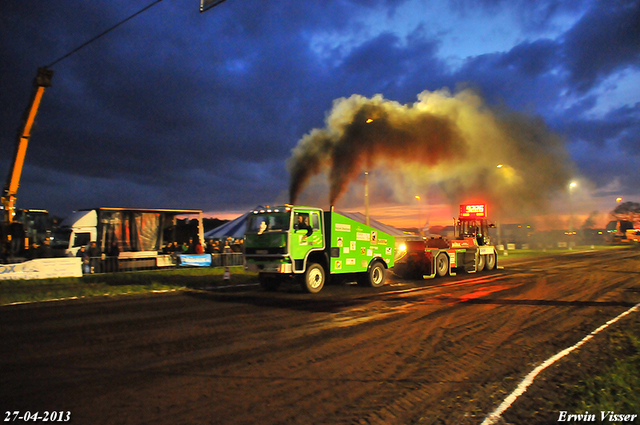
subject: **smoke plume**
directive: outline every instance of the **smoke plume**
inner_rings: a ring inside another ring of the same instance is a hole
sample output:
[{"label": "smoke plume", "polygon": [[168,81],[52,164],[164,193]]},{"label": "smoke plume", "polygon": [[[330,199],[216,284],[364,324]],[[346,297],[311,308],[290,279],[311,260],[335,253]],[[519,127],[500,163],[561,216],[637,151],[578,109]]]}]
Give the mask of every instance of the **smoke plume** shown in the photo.
[{"label": "smoke plume", "polygon": [[542,120],[489,107],[477,93],[467,88],[453,95],[446,90],[421,93],[415,103],[405,105],[385,99],[380,95],[369,98],[358,95],[335,100],[323,129],[314,129],[299,141],[287,163],[290,174],[290,201],[294,204],[313,175],[327,171],[329,182],[329,201],[332,206],[363,171],[376,172],[386,175],[385,181],[399,202],[409,193],[436,187],[446,195],[452,204],[471,198],[492,203],[494,211],[503,209],[540,210],[554,191],[564,188],[572,173],[572,166],[561,138],[548,130]]}]

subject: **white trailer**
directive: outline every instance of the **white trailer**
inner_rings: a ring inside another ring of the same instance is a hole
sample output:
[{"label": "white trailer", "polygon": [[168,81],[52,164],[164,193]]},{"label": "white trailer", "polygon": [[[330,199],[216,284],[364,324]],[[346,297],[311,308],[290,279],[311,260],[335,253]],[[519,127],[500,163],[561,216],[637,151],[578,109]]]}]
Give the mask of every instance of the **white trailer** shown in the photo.
[{"label": "white trailer", "polygon": [[172,264],[167,255],[163,255],[161,251],[165,242],[164,237],[165,229],[175,226],[177,216],[198,216],[198,239],[203,243],[202,211],[196,210],[162,209],[141,209],[102,207],[91,209],[79,210],[67,217],[53,233],[51,245],[53,249],[59,252],[61,256],[75,256],[82,246],[86,246],[95,241],[103,257],[110,254],[115,243],[117,247],[118,259],[135,260],[136,268],[143,267],[160,267]]}]

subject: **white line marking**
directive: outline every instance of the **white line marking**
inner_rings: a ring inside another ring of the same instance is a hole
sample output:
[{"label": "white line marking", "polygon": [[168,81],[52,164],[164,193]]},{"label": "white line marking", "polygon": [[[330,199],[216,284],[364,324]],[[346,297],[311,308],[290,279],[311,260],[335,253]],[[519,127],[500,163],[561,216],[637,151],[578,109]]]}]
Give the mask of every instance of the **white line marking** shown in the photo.
[{"label": "white line marking", "polygon": [[526,391],[527,387],[533,383],[533,381],[538,374],[561,358],[567,355],[584,344],[594,336],[623,317],[631,313],[640,309],[640,303],[607,322],[592,332],[576,344],[560,352],[548,359],[533,370],[523,379],[515,390],[491,413],[484,420],[481,425],[492,425],[497,423],[503,412],[509,408],[516,399]]}]

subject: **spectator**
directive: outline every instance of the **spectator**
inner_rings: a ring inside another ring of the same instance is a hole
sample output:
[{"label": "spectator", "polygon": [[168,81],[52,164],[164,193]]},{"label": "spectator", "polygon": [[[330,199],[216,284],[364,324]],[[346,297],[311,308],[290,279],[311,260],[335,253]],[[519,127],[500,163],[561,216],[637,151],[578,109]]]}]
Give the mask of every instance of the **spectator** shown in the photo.
[{"label": "spectator", "polygon": [[90,259],[91,273],[98,273],[101,271],[100,268],[101,257],[102,253],[100,249],[97,245],[96,241],[91,241],[89,246],[88,253]]},{"label": "spectator", "polygon": [[193,238],[189,238],[188,250],[187,253],[191,254],[195,254],[196,252],[196,243]]},{"label": "spectator", "polygon": [[215,247],[213,242],[214,241],[210,239],[206,241],[206,243],[205,252],[208,254],[213,254],[215,251]]},{"label": "spectator", "polygon": [[80,257],[82,261],[82,270],[83,274],[87,274],[90,273],[89,255],[84,246],[81,246],[77,253],[76,252],[76,257]]},{"label": "spectator", "polygon": [[28,258],[31,259],[37,258],[38,249],[38,245],[34,242],[30,245],[30,247],[27,254]]},{"label": "spectator", "polygon": [[241,253],[242,251],[243,246],[242,243],[243,243],[242,239],[235,239],[231,247],[232,252],[237,253]]},{"label": "spectator", "polygon": [[225,241],[223,250],[222,261],[224,266],[226,266],[230,265],[231,261],[230,255],[232,252],[231,248],[232,240],[229,236]]},{"label": "spectator", "polygon": [[204,249],[202,245],[199,240],[195,243],[194,253],[198,255],[200,255],[204,254]]},{"label": "spectator", "polygon": [[50,239],[46,238],[43,242],[37,249],[37,257],[42,258],[52,258],[53,254],[52,249],[50,245]]}]

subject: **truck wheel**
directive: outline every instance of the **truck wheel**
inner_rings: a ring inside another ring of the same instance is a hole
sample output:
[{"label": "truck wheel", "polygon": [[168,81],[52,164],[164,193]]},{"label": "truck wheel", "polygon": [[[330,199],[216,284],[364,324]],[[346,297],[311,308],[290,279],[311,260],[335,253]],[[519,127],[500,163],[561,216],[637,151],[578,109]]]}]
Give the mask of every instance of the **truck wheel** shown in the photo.
[{"label": "truck wheel", "polygon": [[486,257],[486,270],[488,270],[489,271],[494,269],[496,265],[496,254],[494,253],[490,254],[489,253]]},{"label": "truck wheel", "polygon": [[449,269],[449,259],[446,254],[442,253],[441,253],[436,257],[435,266],[436,270],[436,274],[438,277],[442,277],[446,275],[448,273]]},{"label": "truck wheel", "polygon": [[264,290],[272,292],[272,291],[276,291],[280,285],[280,281],[277,278],[270,276],[262,274],[258,274],[260,275],[258,276],[260,285]]},{"label": "truck wheel", "polygon": [[316,263],[311,263],[308,267],[303,277],[302,287],[306,292],[313,293],[318,293],[323,288],[325,281],[325,273],[324,269],[321,265]]},{"label": "truck wheel", "polygon": [[486,261],[485,255],[478,255],[476,267],[476,272],[480,272],[484,270]]},{"label": "truck wheel", "polygon": [[386,278],[386,270],[384,266],[380,262],[376,261],[372,265],[369,271],[364,275],[360,281],[366,285],[374,288],[381,287],[384,285]]}]

